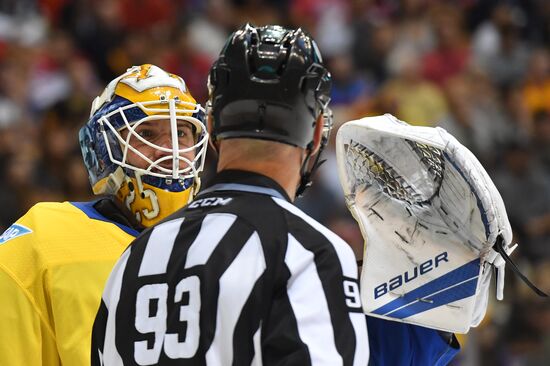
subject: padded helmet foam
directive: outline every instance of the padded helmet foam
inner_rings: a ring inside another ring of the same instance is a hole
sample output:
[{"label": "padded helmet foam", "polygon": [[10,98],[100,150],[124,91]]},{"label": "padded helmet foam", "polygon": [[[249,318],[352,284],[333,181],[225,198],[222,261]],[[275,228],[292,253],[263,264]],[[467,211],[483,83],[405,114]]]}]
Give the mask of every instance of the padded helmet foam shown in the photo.
[{"label": "padded helmet foam", "polygon": [[[204,110],[193,98],[181,77],[171,74],[154,65],[147,64],[130,68],[127,72],[110,82],[101,95],[94,100],[88,122],[81,129],[79,135],[80,145],[94,194],[108,194],[117,195],[143,225],[149,226],[172,213],[191,199],[200,186],[199,172],[203,169],[208,138],[204,122]],[[181,143],[183,134],[185,125],[193,135],[192,144]],[[143,154],[145,150],[154,151],[154,154]]]},{"label": "padded helmet foam", "polygon": [[[277,141],[306,149],[311,148],[316,120],[320,114],[330,115],[328,104],[330,100],[331,75],[323,65],[321,56],[314,40],[301,29],[291,30],[275,25],[257,27],[247,24],[231,35],[211,69],[209,77],[209,102],[213,116],[213,127],[211,133],[213,140],[218,140],[242,137]],[[325,120],[325,138],[328,138],[331,126],[331,118]]]}]

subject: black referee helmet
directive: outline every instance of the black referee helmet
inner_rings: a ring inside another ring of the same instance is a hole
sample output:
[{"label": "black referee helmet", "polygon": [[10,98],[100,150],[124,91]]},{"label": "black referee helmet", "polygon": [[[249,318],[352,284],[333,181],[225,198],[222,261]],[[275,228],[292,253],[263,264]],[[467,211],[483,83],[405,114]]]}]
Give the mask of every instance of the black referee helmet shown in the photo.
[{"label": "black referee helmet", "polygon": [[[292,30],[275,25],[258,27],[247,24],[230,36],[219,57],[210,70],[209,81],[209,102],[213,118],[211,136],[214,141],[242,137],[276,141],[311,150],[316,119],[322,113],[326,116],[331,116],[328,106],[330,100],[331,76],[323,64],[321,56],[315,42],[307,33],[300,29]],[[325,117],[325,128],[324,145],[331,127],[331,117]]]}]

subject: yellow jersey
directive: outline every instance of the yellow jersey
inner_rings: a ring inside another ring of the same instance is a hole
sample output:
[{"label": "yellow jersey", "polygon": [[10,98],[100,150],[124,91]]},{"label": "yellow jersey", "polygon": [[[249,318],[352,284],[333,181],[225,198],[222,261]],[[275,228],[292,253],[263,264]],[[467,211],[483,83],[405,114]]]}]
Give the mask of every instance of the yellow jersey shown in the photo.
[{"label": "yellow jersey", "polygon": [[90,364],[91,330],[99,306],[104,285],[112,268],[121,254],[139,232],[129,227],[109,220],[94,208],[94,202],[84,203],[40,203],[31,208],[28,212],[0,236],[0,366],[62,365],[75,366]]}]

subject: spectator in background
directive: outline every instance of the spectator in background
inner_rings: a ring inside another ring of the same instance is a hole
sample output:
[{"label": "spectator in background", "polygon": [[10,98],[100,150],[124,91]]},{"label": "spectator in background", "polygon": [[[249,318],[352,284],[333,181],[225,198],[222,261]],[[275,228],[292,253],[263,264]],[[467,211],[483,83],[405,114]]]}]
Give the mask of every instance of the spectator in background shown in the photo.
[{"label": "spectator in background", "polygon": [[35,137],[31,135],[27,135],[20,130],[12,129],[4,129],[0,131],[0,145],[8,148],[2,152],[2,159],[0,163],[3,178],[0,182],[0,191],[4,193],[0,195],[0,203],[2,208],[0,211],[0,231],[4,232],[8,227],[12,223],[23,213],[23,207],[27,207],[33,205],[41,195],[45,194],[45,189],[40,189],[35,185],[39,177],[36,171],[37,164],[36,151],[27,143],[23,143],[17,144],[17,142],[29,141]]},{"label": "spectator in background", "polygon": [[193,45],[188,26],[182,26],[174,31],[174,41],[171,47],[167,49],[161,56],[159,62],[166,70],[178,75],[187,75],[186,82],[189,88],[195,92],[197,100],[207,100],[207,88],[205,83],[211,64],[211,60],[209,56],[203,53]]},{"label": "spectator in background", "polygon": [[530,51],[526,43],[521,37],[521,28],[524,23],[524,15],[518,7],[505,3],[501,3],[494,8],[491,21],[483,25],[475,36],[474,41],[474,57],[476,61],[496,85],[500,87],[513,85],[520,81],[526,70]]},{"label": "spectator in background", "polygon": [[140,64],[152,62],[155,64],[162,64],[163,58],[166,53],[171,53],[170,48],[174,46],[175,41],[172,34],[169,36],[162,33],[158,34],[144,31],[126,32],[120,45],[113,50],[109,56],[109,67],[118,74],[122,73],[126,69],[127,65]]},{"label": "spectator in background", "polygon": [[[503,331],[497,336],[496,347],[489,345],[487,352],[491,351],[498,360],[492,364],[538,366],[546,365],[550,357],[550,307],[547,300],[538,297],[523,287],[516,286],[515,296],[510,311],[510,319],[503,327]],[[531,267],[533,278],[543,291],[548,293],[550,289],[550,260],[546,259]],[[495,347],[499,352],[494,352]]]},{"label": "spectator in background", "polygon": [[536,111],[543,109],[550,110],[550,52],[545,48],[537,48],[530,56],[529,63],[522,88],[522,94],[529,112],[533,115]]},{"label": "spectator in background", "polygon": [[[60,21],[62,29],[66,29],[69,34],[73,35],[75,41],[79,46],[80,50],[87,59],[91,62],[100,81],[106,83],[113,79],[118,74],[117,70],[113,67],[113,55],[120,46],[126,35],[125,29],[124,29],[119,5],[117,0],[77,0],[67,2],[60,12],[61,16]],[[124,65],[128,67],[131,65]]]},{"label": "spectator in background", "polygon": [[510,132],[512,132],[505,137],[507,141],[519,138],[521,140],[527,141],[531,138],[532,132],[532,118],[533,116],[529,109],[523,96],[522,90],[520,85],[516,85],[509,87],[497,89],[495,90],[499,90],[501,95],[500,102],[504,111],[504,119],[510,127]]},{"label": "spectator in background", "polygon": [[336,54],[328,60],[327,63],[333,77],[333,88],[331,94],[331,99],[332,105],[354,105],[358,100],[362,101],[366,97],[373,94],[374,90],[374,85],[371,83],[359,73],[358,73],[354,67],[352,58],[348,53]]},{"label": "spectator in background", "polygon": [[504,151],[504,162],[493,173],[495,183],[501,194],[506,205],[510,221],[523,247],[521,254],[533,263],[550,259],[550,174],[540,166],[534,158],[531,148],[523,142],[512,142],[507,145]]},{"label": "spectator in background", "polygon": [[151,30],[153,33],[158,32],[170,25],[170,23],[176,20],[179,11],[177,2],[173,1],[141,0],[119,0],[111,2],[117,5],[120,16],[120,20],[125,29],[130,32],[135,31]]},{"label": "spectator in background", "polygon": [[69,79],[69,65],[77,56],[73,40],[65,31],[56,31],[48,39],[41,43],[35,58],[30,66],[30,82],[28,92],[29,104],[33,111],[40,112],[50,108],[58,102],[67,99],[71,93],[72,86]]},{"label": "spectator in background", "polygon": [[[66,192],[73,179],[67,172],[69,163],[74,156],[78,156],[75,147],[74,139],[78,134],[78,122],[87,120],[89,113],[89,108],[84,109],[80,109],[81,106],[74,105],[75,109],[71,109],[71,104],[67,101],[64,103],[59,103],[47,113],[44,121],[39,130],[40,134],[39,144],[42,154],[38,157],[35,169],[40,177],[40,185],[45,187],[56,188],[60,191]],[[79,197],[85,200],[91,198],[88,192],[88,195]],[[86,172],[81,170],[79,173]]]},{"label": "spectator in background", "polygon": [[522,303],[516,302],[511,313],[511,318],[504,331],[499,335],[497,343],[499,352],[492,355],[498,359],[492,362],[502,365],[524,365],[533,366],[546,364],[549,356],[547,346],[549,339],[550,320],[549,308],[541,304],[523,301]]},{"label": "spectator in background", "polygon": [[442,92],[435,84],[423,79],[421,72],[421,60],[417,52],[411,50],[399,55],[394,52],[393,58],[389,60],[394,77],[390,79],[382,85],[379,92],[378,107],[380,111],[391,113],[398,118],[405,120],[412,124],[434,126],[448,114],[447,103]]},{"label": "spectator in background", "polygon": [[471,67],[469,71],[449,80],[447,84],[447,97],[450,107],[450,113],[441,121],[440,126],[445,128],[462,142],[477,155],[484,164],[492,164],[498,152],[497,148],[509,137],[511,133],[500,102],[499,94],[485,74]]},{"label": "spectator in background", "polygon": [[388,56],[389,60],[405,57],[412,58],[413,52],[416,57],[421,57],[425,54],[433,49],[435,43],[432,24],[429,19],[429,13],[427,9],[428,0],[402,0],[399,6],[395,9],[393,26],[395,30],[395,35],[394,42]]},{"label": "spectator in background", "polygon": [[423,67],[423,74],[425,78],[443,87],[448,79],[461,73],[467,66],[470,56],[469,46],[462,28],[462,24],[461,13],[457,11],[456,7],[442,4],[433,11],[432,20],[434,28],[435,46],[433,50],[429,51],[424,55],[422,63]]},{"label": "spectator in background", "polygon": [[[389,9],[375,7],[372,2],[356,1],[352,3],[351,13],[355,15],[352,19],[352,42],[350,50],[355,68],[361,73],[378,85],[388,77],[386,61],[389,52],[391,51],[395,32],[394,26],[389,20]],[[365,115],[365,112],[358,115]]]},{"label": "spectator in background", "polygon": [[546,172],[550,172],[550,112],[546,109],[535,112],[533,119],[533,144],[532,148],[536,158]]},{"label": "spectator in background", "polygon": [[228,1],[209,0],[206,2],[198,2],[204,5],[204,8],[199,12],[187,14],[180,23],[185,24],[186,31],[188,31],[189,45],[193,50],[199,54],[204,55],[212,62],[218,56],[219,52],[224,46],[229,30],[233,29],[236,22],[234,13],[236,11]]},{"label": "spectator in background", "polygon": [[279,24],[283,21],[280,11],[286,9],[287,1],[267,0],[263,1],[253,0],[232,0],[235,11],[233,15],[233,23],[240,24],[248,22],[252,22],[255,24]]},{"label": "spectator in background", "polygon": [[298,24],[303,28],[315,34],[319,46],[323,51],[323,57],[331,57],[340,53],[349,51],[352,39],[352,30],[349,22],[350,14],[349,2],[340,0],[295,0],[290,2],[289,10],[290,19],[294,24]]},{"label": "spectator in background", "polygon": [[26,209],[36,202],[39,190],[37,183],[36,165],[41,152],[37,142],[39,120],[34,120],[31,110],[28,106],[28,88],[29,70],[32,63],[32,56],[36,53],[18,44],[7,43],[4,56],[1,61],[0,74],[1,125],[0,130],[0,174],[3,178],[0,182],[0,200],[1,204],[0,227],[2,232],[13,222],[24,213]]}]

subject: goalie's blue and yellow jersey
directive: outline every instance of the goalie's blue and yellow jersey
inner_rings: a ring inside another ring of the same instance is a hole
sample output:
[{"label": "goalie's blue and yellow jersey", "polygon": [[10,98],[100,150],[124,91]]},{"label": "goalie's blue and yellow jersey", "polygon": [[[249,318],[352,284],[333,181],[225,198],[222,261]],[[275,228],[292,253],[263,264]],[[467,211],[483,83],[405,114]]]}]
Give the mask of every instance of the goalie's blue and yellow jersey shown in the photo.
[{"label": "goalie's blue and yellow jersey", "polygon": [[39,203],[32,208],[0,237],[0,365],[49,365],[88,365],[90,361],[91,330],[100,301],[104,285],[114,264],[124,250],[138,233],[129,227],[111,222],[93,208],[93,203],[65,203]]}]

